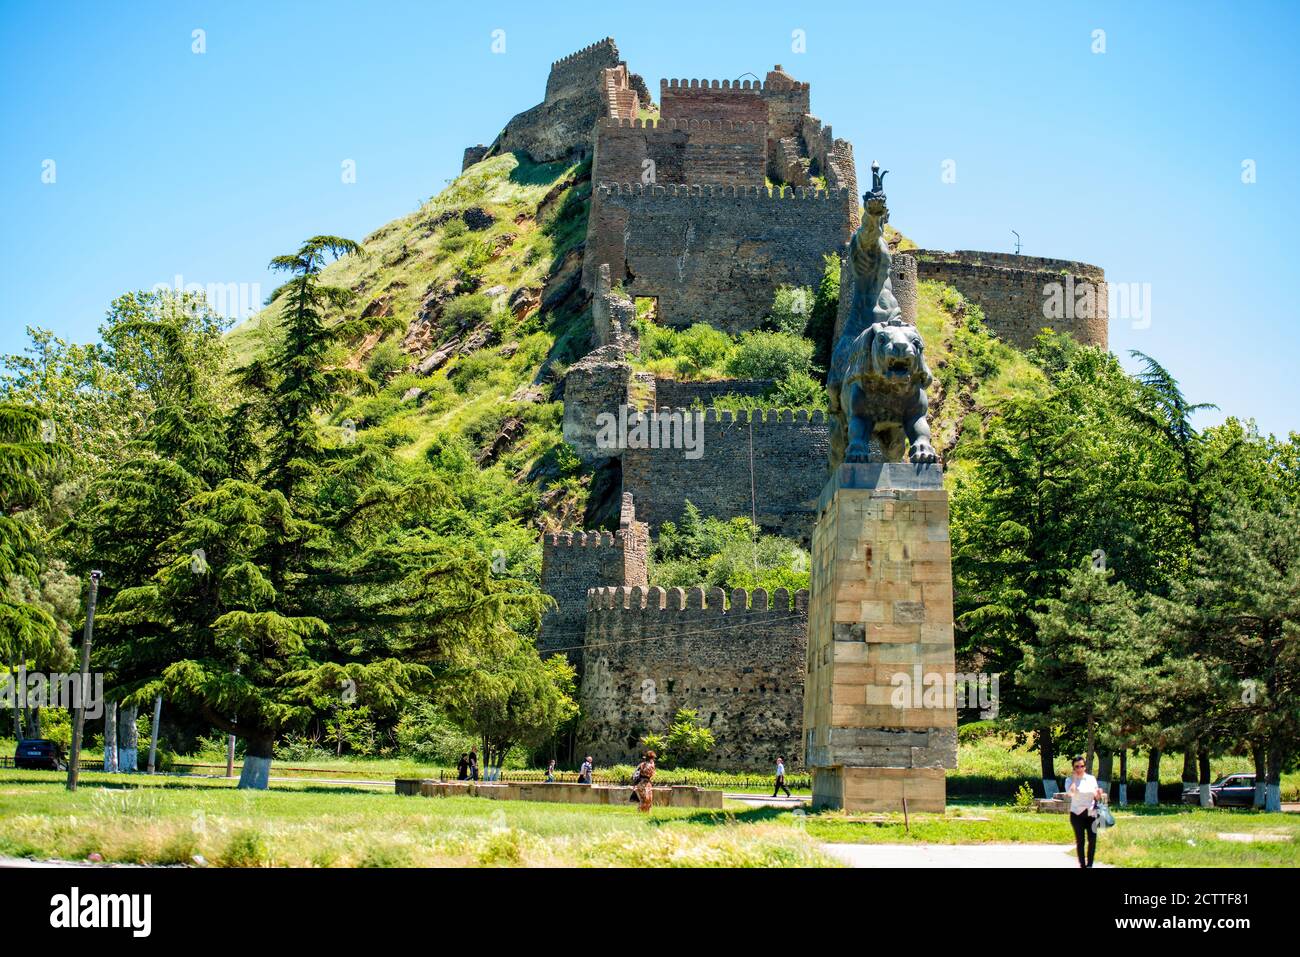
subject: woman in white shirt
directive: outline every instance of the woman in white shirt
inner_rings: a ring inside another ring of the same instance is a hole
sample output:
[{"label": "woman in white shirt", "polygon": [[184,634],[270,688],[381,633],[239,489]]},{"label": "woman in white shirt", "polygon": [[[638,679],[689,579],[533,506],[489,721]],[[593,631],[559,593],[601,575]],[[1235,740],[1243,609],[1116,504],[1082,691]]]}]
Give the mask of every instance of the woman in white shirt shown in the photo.
[{"label": "woman in white shirt", "polygon": [[[1082,755],[1072,758],[1073,775],[1066,779],[1065,788],[1070,800],[1069,816],[1075,837],[1079,866],[1091,868],[1094,860],[1097,836],[1095,830],[1091,827],[1097,801],[1106,801],[1106,795],[1100,791],[1096,778],[1086,772],[1086,761]],[[1085,840],[1087,845],[1085,863]]]}]

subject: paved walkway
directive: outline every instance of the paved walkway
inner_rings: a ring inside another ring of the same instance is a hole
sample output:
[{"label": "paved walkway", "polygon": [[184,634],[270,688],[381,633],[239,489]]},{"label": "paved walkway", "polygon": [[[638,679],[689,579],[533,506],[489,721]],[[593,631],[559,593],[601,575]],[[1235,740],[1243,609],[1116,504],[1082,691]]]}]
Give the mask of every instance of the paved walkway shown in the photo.
[{"label": "paved walkway", "polygon": [[[979,844],[957,845],[933,844],[822,844],[822,850],[858,868],[1078,868],[1073,845],[1029,844]],[[1096,867],[1110,866],[1099,862]]]}]

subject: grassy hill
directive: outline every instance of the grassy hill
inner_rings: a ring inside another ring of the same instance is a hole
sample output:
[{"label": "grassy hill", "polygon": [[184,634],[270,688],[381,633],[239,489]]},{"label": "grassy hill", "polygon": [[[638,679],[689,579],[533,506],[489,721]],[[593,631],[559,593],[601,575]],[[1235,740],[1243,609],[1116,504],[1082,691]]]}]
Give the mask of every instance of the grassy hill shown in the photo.
[{"label": "grassy hill", "polygon": [[[372,394],[341,397],[328,422],[339,430],[355,428],[359,440],[385,444],[403,460],[444,470],[468,457],[478,474],[473,481],[493,487],[499,523],[514,526],[515,551],[541,527],[581,525],[592,478],[560,439],[562,402],[553,400],[566,367],[588,351],[591,331],[590,303],[578,287],[591,188],[590,165],[536,164],[513,154],[477,163],[418,210],[364,237],[364,255],[347,257],[326,269],[325,281],[353,289],[352,313],[375,318],[375,330],[340,353],[335,360],[367,371],[377,387]],[[937,446],[958,469],[962,439],[980,429],[1000,400],[1044,386],[1043,376],[1022,354],[985,333],[979,310],[950,287],[926,281],[919,290],[918,320],[936,377],[932,390],[932,424]],[[245,361],[262,350],[278,328],[280,304],[274,292],[269,306],[228,335],[235,361]],[[900,249],[913,245],[900,235]]]}]

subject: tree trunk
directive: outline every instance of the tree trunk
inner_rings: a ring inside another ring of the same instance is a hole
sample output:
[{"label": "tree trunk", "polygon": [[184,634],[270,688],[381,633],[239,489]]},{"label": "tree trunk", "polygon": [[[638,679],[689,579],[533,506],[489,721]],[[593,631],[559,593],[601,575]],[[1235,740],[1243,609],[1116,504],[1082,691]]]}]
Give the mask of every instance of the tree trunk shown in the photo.
[{"label": "tree trunk", "polygon": [[29,737],[38,739],[42,737],[42,732],[41,709],[39,705],[30,708],[28,712],[28,733]]},{"label": "tree trunk", "polygon": [[104,708],[104,724],[103,747],[104,752],[103,769],[106,773],[116,773],[118,769],[117,728],[117,703],[113,700],[106,700]]},{"label": "tree trunk", "polygon": [[1264,808],[1266,811],[1281,812],[1281,776],[1283,764],[1282,755],[1282,749],[1275,745],[1267,749],[1267,778],[1266,799]]},{"label": "tree trunk", "polygon": [[136,722],[138,714],[138,706],[130,705],[119,708],[118,719],[118,768],[119,772],[135,773],[138,769],[138,735]]},{"label": "tree trunk", "polygon": [[241,789],[255,789],[264,790],[268,788],[275,739],[273,735],[261,735],[246,738],[246,751],[238,786]]},{"label": "tree trunk", "polygon": [[1117,797],[1119,806],[1124,807],[1128,805],[1128,797],[1127,793],[1128,783],[1128,750],[1125,748],[1120,750],[1120,764],[1119,781]]},{"label": "tree trunk", "polygon": [[1260,809],[1266,807],[1267,783],[1267,750],[1262,742],[1254,741],[1251,745],[1255,771],[1255,783],[1253,801],[1253,807]]},{"label": "tree trunk", "polygon": [[1092,773],[1093,767],[1093,760],[1095,752],[1096,736],[1095,726],[1090,715],[1087,725],[1087,741],[1085,761],[1085,773]]},{"label": "tree trunk", "polygon": [[1197,776],[1194,745],[1190,745],[1183,753],[1183,768],[1181,778],[1183,786],[1183,792],[1186,793],[1189,788],[1196,785],[1197,781]]},{"label": "tree trunk", "polygon": [[1050,728],[1040,728],[1037,732],[1037,737],[1040,754],[1040,770],[1045,798],[1052,798],[1059,790],[1056,779],[1054,745]]},{"label": "tree trunk", "polygon": [[154,774],[156,767],[156,760],[160,723],[162,700],[161,692],[155,698],[151,727],[150,744],[147,766],[147,773]]},{"label": "tree trunk", "polygon": [[1144,799],[1145,804],[1155,806],[1159,804],[1159,780],[1161,753],[1159,749],[1153,748],[1148,755],[1148,761]]},{"label": "tree trunk", "polygon": [[1100,749],[1098,753],[1098,768],[1097,775],[1099,790],[1109,796],[1113,775],[1114,754],[1110,749]]},{"label": "tree trunk", "polygon": [[21,680],[12,658],[9,658],[8,665],[11,679],[13,683],[12,718],[15,740],[23,739],[20,703],[24,695],[24,690],[20,685]]},{"label": "tree trunk", "polygon": [[1210,787],[1211,779],[1211,767],[1208,749],[1200,748],[1197,754],[1199,772],[1200,806],[1205,807],[1212,807],[1212,795]]}]

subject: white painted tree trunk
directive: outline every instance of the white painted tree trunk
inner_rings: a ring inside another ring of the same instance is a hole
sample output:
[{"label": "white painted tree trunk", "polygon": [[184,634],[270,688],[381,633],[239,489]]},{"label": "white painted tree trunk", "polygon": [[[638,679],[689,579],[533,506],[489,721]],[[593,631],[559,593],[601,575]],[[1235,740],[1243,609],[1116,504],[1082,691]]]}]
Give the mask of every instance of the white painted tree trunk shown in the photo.
[{"label": "white painted tree trunk", "polygon": [[1207,808],[1212,806],[1212,792],[1208,783],[1204,783],[1199,786],[1200,807]]},{"label": "white painted tree trunk", "polygon": [[1056,782],[1055,778],[1043,778],[1042,783],[1045,797],[1050,799],[1060,790]]},{"label": "white painted tree trunk", "polygon": [[138,736],[136,723],[139,710],[134,705],[120,707],[118,717],[118,768],[120,772],[135,773],[138,769]]},{"label": "white painted tree trunk", "polygon": [[1265,780],[1257,777],[1254,788],[1253,807],[1258,808],[1267,808],[1267,784]]},{"label": "white painted tree trunk", "polygon": [[151,727],[150,746],[148,755],[147,772],[151,774],[155,773],[158,740],[159,734],[162,701],[162,697],[159,693],[155,698]]},{"label": "white painted tree trunk", "polygon": [[1159,781],[1147,781],[1145,787],[1144,804],[1154,806],[1159,804]]},{"label": "white painted tree trunk", "polygon": [[1265,811],[1277,812],[1281,812],[1281,789],[1280,784],[1270,783],[1266,785]]},{"label": "white painted tree trunk", "polygon": [[118,770],[117,725],[117,702],[112,700],[106,700],[104,707],[104,754],[103,771],[115,774]]},{"label": "white painted tree trunk", "polygon": [[269,784],[269,774],[272,762],[272,758],[257,757],[246,754],[242,766],[238,787],[242,789],[266,789]]}]

